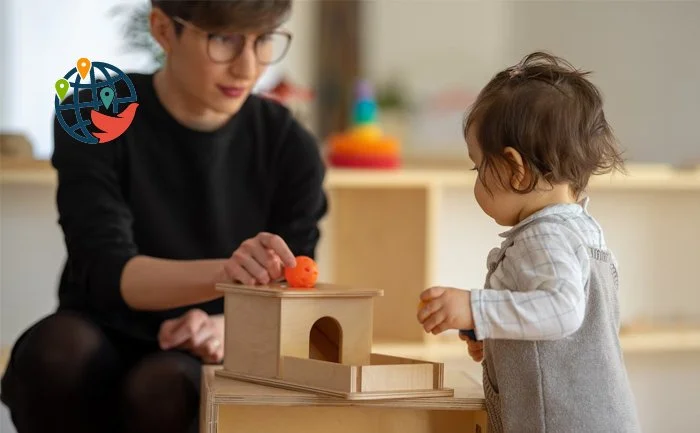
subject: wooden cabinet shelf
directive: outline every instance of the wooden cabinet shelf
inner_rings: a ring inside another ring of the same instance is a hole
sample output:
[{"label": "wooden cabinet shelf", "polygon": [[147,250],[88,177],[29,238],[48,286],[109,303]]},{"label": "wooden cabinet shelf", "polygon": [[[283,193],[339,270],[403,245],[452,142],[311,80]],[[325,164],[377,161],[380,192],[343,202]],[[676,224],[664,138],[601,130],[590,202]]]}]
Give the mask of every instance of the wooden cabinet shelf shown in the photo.
[{"label": "wooden cabinet shelf", "polygon": [[[687,352],[700,352],[700,326],[698,327],[670,327],[655,329],[648,328],[622,331],[620,335],[621,346],[625,355],[650,353]],[[395,343],[391,342],[377,343],[373,346],[373,350],[393,355],[411,357],[419,359],[434,359],[442,361],[447,361],[462,358],[469,359],[465,343],[458,339],[456,335],[433,337],[424,343]]]},{"label": "wooden cabinet shelf", "polygon": [[[445,250],[444,238],[440,226],[448,195],[455,189],[472,189],[477,175],[465,164],[453,163],[442,165],[411,165],[396,171],[333,169],[329,170],[327,183],[331,200],[326,241],[331,244],[330,278],[340,284],[363,285],[385,289],[385,296],[377,300],[375,316],[375,341],[423,343],[429,339],[416,324],[415,311],[419,293],[424,289],[442,281],[440,252]],[[590,186],[591,191],[626,195],[679,193],[700,193],[700,170],[681,170],[655,165],[629,165],[627,175],[600,176],[593,179]],[[473,272],[479,265],[471,262],[467,267]]]},{"label": "wooden cabinet shelf", "polygon": [[0,183],[4,185],[13,184],[19,184],[52,185],[56,183],[56,172],[49,160],[28,160],[22,159],[0,158]]},{"label": "wooden cabinet shelf", "polygon": [[[443,161],[433,162],[407,161],[401,169],[388,170],[329,168],[326,181],[327,188],[392,188],[469,187],[474,185],[476,175],[465,161]],[[661,164],[628,164],[628,174],[603,175],[592,178],[590,190],[604,189],[625,190],[693,190],[700,191],[700,167],[691,169],[680,169]],[[3,184],[53,184],[56,180],[56,173],[48,160],[17,160],[4,158],[0,160],[0,179]]]},{"label": "wooden cabinet shelf", "polygon": [[[323,225],[323,250],[324,280],[336,283],[370,287],[384,290],[385,296],[377,300],[374,317],[374,341],[422,346],[433,340],[431,336],[426,336],[416,322],[415,313],[419,293],[442,278],[438,268],[442,264],[439,252],[444,251],[444,233],[439,231],[444,204],[452,189],[471,189],[477,176],[466,161],[406,161],[404,167],[396,170],[369,170],[330,168],[326,180],[330,203],[330,213]],[[676,206],[689,220],[700,216],[700,208],[688,203],[700,203],[700,168],[683,170],[663,165],[629,164],[627,175],[599,176],[591,181],[590,190],[614,196],[615,200],[636,197],[653,197],[662,206]],[[700,328],[632,331],[622,334],[625,350],[635,352],[670,350],[700,350]],[[0,159],[0,179],[3,185],[55,185],[56,174],[49,161]],[[472,272],[482,264],[470,263]],[[636,234],[627,233],[625,239]],[[643,226],[648,233],[650,226]],[[664,221],[660,216],[655,221]]]}]

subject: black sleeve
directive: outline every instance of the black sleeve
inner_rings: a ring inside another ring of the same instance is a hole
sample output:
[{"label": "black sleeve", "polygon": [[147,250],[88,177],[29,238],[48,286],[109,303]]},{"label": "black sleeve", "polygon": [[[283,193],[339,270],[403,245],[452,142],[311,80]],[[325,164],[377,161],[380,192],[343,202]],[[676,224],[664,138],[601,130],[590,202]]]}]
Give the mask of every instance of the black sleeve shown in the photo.
[{"label": "black sleeve", "polygon": [[301,125],[296,120],[292,120],[283,140],[278,163],[280,170],[273,200],[270,232],[282,237],[295,255],[304,255],[315,258],[315,252],[320,236],[319,221],[325,216],[328,206],[326,194],[323,187],[325,167],[316,139]]},{"label": "black sleeve", "polygon": [[127,261],[138,253],[132,233],[132,215],[123,197],[120,185],[118,157],[121,143],[118,139],[109,143],[88,144],[80,142],[67,134],[54,118],[54,149],[51,162],[58,172],[57,208],[67,250],[70,284],[79,286],[86,299],[81,301],[92,309],[102,312],[128,308],[121,295],[120,284],[122,271]]}]

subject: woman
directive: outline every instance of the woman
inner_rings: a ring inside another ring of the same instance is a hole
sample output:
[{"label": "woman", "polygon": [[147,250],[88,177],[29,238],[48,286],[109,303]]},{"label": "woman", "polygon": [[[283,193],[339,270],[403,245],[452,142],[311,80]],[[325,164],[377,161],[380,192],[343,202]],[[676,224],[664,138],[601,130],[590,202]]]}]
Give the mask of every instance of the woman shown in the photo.
[{"label": "woman", "polygon": [[58,311],[35,324],[18,339],[2,383],[2,396],[19,433],[72,432],[196,432],[201,364],[221,362],[223,354],[223,302],[214,284],[229,281],[264,284],[281,277],[283,266],[295,266],[295,255],[313,256],[319,237],[318,223],[328,209],[323,187],[324,166],[314,139],[282,106],[249,93],[267,66],[285,55],[291,36],[277,29],[289,15],[292,0],[245,0],[182,2],[153,0],[150,30],[167,55],[165,66],[152,75],[129,74],[137,92],[139,105],[132,125],[118,140],[102,144],[84,144],[72,138],[55,122],[55,147],[52,162],[58,173],[57,205],[68,254],[60,282]]}]

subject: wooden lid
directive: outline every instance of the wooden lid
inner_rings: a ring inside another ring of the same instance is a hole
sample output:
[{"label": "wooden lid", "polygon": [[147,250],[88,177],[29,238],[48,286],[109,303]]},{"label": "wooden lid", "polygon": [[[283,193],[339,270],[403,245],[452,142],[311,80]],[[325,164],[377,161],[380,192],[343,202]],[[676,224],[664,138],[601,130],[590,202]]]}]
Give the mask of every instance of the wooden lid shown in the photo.
[{"label": "wooden lid", "polygon": [[285,282],[266,285],[255,286],[235,284],[216,284],[217,290],[227,293],[236,293],[257,296],[289,298],[329,298],[368,297],[383,296],[383,290],[375,289],[351,287],[324,283],[319,283],[313,288],[308,289],[304,288],[289,288]]}]

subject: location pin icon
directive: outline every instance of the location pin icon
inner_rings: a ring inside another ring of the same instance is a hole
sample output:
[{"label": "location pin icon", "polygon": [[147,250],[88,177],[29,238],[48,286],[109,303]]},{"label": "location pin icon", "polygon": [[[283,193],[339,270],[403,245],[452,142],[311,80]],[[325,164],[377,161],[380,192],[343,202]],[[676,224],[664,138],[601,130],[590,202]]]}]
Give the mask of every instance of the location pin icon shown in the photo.
[{"label": "location pin icon", "polygon": [[91,67],[91,63],[89,59],[85,58],[80,58],[77,62],[77,68],[80,75],[83,79],[85,79]]},{"label": "location pin icon", "polygon": [[106,109],[108,109],[114,97],[114,91],[109,87],[104,87],[100,92],[100,97]]},{"label": "location pin icon", "polygon": [[62,101],[66,95],[68,91],[70,86],[69,83],[66,79],[62,78],[58,80],[57,80],[55,84],[55,89],[60,99],[60,101]]}]

